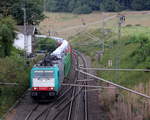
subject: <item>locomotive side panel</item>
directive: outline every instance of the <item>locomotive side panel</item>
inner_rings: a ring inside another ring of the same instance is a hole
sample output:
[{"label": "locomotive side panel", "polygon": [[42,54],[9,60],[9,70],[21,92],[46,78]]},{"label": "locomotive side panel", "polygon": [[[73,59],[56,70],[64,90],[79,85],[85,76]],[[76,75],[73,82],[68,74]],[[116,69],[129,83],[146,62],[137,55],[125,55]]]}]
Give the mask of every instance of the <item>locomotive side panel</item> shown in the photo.
[{"label": "locomotive side panel", "polygon": [[[43,60],[42,64],[39,63],[36,67],[33,67],[31,71],[31,75],[30,86],[32,90],[31,91],[31,96],[34,98],[39,99],[43,98],[42,99],[50,98],[53,96],[57,96],[59,92],[61,89],[61,84],[63,81],[65,79],[63,78],[68,76],[71,69],[72,59],[72,51],[70,46],[68,42],[65,40],[61,38],[52,37],[46,36],[38,36],[41,37],[46,37],[55,39],[60,45],[59,45],[57,49],[50,54]],[[41,76],[40,76],[37,74],[35,74],[35,69],[36,71],[36,72],[41,74]],[[45,75],[45,70],[48,73],[46,74]],[[51,74],[48,74],[49,73]]]}]

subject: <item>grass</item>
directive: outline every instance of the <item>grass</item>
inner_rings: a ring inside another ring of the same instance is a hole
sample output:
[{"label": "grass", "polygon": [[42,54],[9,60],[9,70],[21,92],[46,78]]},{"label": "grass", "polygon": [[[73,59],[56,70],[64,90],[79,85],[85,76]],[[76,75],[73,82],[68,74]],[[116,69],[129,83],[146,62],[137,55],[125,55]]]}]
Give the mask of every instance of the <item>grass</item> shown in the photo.
[{"label": "grass", "polygon": [[[147,68],[150,62],[137,62],[138,58],[132,54],[139,49],[140,45],[137,41],[141,40],[140,36],[145,36],[150,38],[149,34],[150,28],[149,29],[150,24],[149,20],[150,16],[149,15],[150,11],[143,11],[139,12],[133,11],[134,12],[125,11],[120,13],[126,15],[126,20],[122,28],[122,36],[121,41],[118,41],[118,19],[117,17],[104,21],[104,25],[109,31],[105,37],[99,32],[103,25],[102,21],[104,17],[112,16],[118,13],[106,13],[103,15],[99,12],[93,13],[88,15],[84,15],[76,16],[72,14],[56,13],[53,14],[47,13],[48,17],[48,18],[40,24],[40,28],[45,30],[41,31],[46,34],[48,30],[52,31],[57,32],[57,36],[62,37],[68,39],[71,43],[73,47],[79,50],[87,55],[91,57],[93,67],[101,67],[116,68],[116,56],[120,55],[120,68]],[[150,111],[149,101],[140,97],[136,95],[125,92],[116,88],[114,91],[114,95],[112,95],[112,90],[102,90],[100,96],[101,100],[100,101],[101,105],[105,108],[107,113],[109,114],[109,118],[113,120],[150,120]],[[97,72],[99,76],[112,81],[119,84],[126,86],[141,92],[149,95],[150,92],[149,87],[149,73],[145,72],[118,72],[120,73],[112,72]],[[105,52],[103,56],[99,58],[96,51],[101,51],[102,47],[99,43],[100,39],[105,41]],[[87,30],[93,36],[95,36],[99,39],[91,39],[90,35],[86,34]],[[112,60],[112,66],[108,66],[108,60]],[[119,100],[116,101],[116,93],[120,94],[119,95]],[[82,25],[84,20],[86,24],[85,26]],[[120,74],[117,79],[116,74]],[[57,14],[57,18],[53,17]],[[142,100],[144,102],[138,102]],[[52,15],[50,17],[48,14]]]},{"label": "grass", "polygon": [[[99,59],[97,59],[96,54],[96,52],[102,50],[102,49],[98,43],[88,37],[88,35],[84,32],[79,34],[72,38],[72,45],[77,49],[89,56],[91,57],[93,65],[93,67],[108,68],[116,68],[116,58],[119,56],[120,65],[118,66],[121,68],[141,68],[145,69],[150,65],[146,62],[144,61],[136,62],[138,61],[137,57],[133,53],[137,54],[137,50],[142,49],[140,46],[141,46],[140,40],[147,38],[150,43],[150,37],[148,33],[150,29],[149,27],[137,26],[131,26],[129,27],[123,27],[122,31],[123,33],[121,38],[119,41],[117,36],[116,31],[113,29],[111,30],[116,32],[111,32],[110,32],[106,35],[110,37],[104,37],[100,34],[99,30],[89,31],[89,33],[97,37],[97,38],[105,40],[105,52],[103,56]],[[109,112],[109,115],[112,120],[124,120],[128,119],[133,120],[140,120],[140,118],[145,120],[150,118],[150,116],[149,112],[150,106],[144,106],[144,104],[148,104],[149,103],[141,102],[139,101],[144,101],[145,99],[133,94],[128,93],[124,91],[116,89],[120,93],[116,92],[114,93],[120,95],[118,96],[122,95],[121,100],[116,100],[116,95],[112,96],[112,90],[102,90],[101,93],[101,104],[106,108],[106,112]],[[149,73],[147,72],[118,72],[110,71],[105,72],[99,71],[97,75],[107,80],[113,81],[115,83],[125,86],[129,88],[134,89],[145,94],[149,95],[150,91],[148,86],[150,82]],[[112,60],[112,66],[109,66],[108,63],[109,60]],[[82,45],[87,44],[84,46],[78,46],[84,44]],[[123,113],[125,113],[125,116],[122,116]],[[149,55],[147,55],[148,59]]]},{"label": "grass", "polygon": [[[83,29],[83,24],[84,22],[87,26],[88,24],[88,28],[94,28],[100,25],[100,22],[102,19],[103,18],[102,13],[98,12],[94,12],[91,14],[86,15],[82,14],[80,15],[68,13],[46,13],[44,14],[48,17],[45,20],[40,23],[39,27],[41,32],[45,34],[48,34],[48,31],[51,31],[51,35],[55,35],[54,33],[58,33],[57,36],[59,36],[67,39],[68,38],[79,32]],[[114,13],[105,13],[105,15],[106,17],[114,15]],[[91,23],[95,23],[96,24],[91,24]],[[78,26],[80,27],[75,27]]]},{"label": "grass", "polygon": [[20,56],[21,52],[23,55],[23,52],[19,50],[15,49],[13,49],[12,54],[13,55],[5,58],[0,58],[0,71],[1,75],[0,78],[0,82],[9,83],[17,83],[17,85],[0,85],[0,119],[8,110],[20,97],[28,88],[29,78],[29,72],[33,64],[34,64],[41,59],[41,56],[38,56],[37,58],[30,61],[30,65],[26,65],[23,56]]},{"label": "grass", "polygon": [[[86,33],[83,33],[74,37],[72,41],[72,45],[77,49],[92,57],[92,58],[94,61],[94,65],[97,66],[97,65],[100,67],[106,67],[110,68],[110,66],[108,66],[108,61],[111,60],[113,64],[112,64],[111,68],[115,68],[116,66],[116,57],[119,56],[120,60],[120,68],[145,68],[144,63],[137,64],[134,59],[130,57],[133,52],[137,49],[138,49],[140,45],[138,42],[134,42],[134,39],[138,38],[140,39],[139,35],[140,36],[145,36],[150,37],[150,35],[146,32],[150,30],[150,28],[144,27],[132,26],[134,27],[125,27],[121,30],[123,30],[123,35],[124,35],[120,41],[117,40],[117,36],[115,33],[111,33],[111,32],[106,35],[110,37],[111,38],[101,38],[104,39],[105,39],[105,53],[101,60],[99,61],[97,61],[95,56],[96,52],[102,50],[102,49],[98,43],[99,41],[94,40],[90,39]],[[139,72],[135,72],[131,73],[131,72],[127,74],[126,72],[118,72],[118,73],[121,78],[120,80],[115,81],[116,72],[98,72],[98,74],[106,79],[111,80],[123,85],[132,86],[139,83],[142,79],[143,81],[143,77],[146,77],[148,82],[149,78],[147,77],[150,75],[149,74],[144,72],[140,72],[140,75],[139,74]],[[96,30],[91,33],[91,34],[95,36],[100,39],[99,37],[103,37],[97,34],[99,30],[98,29],[96,33]],[[136,80],[135,80],[134,76],[139,76]],[[126,76],[124,77],[121,76]],[[108,75],[109,73],[109,77]]]},{"label": "grass", "polygon": [[0,82],[11,83],[18,83],[19,85],[12,86],[10,85],[1,85],[0,88],[0,117],[6,112],[23,93],[27,88],[28,86],[28,72],[29,68],[26,66],[24,66],[24,61],[21,57],[17,56],[10,56],[12,57],[1,58],[0,61],[1,70],[0,68],[1,75],[0,78]]},{"label": "grass", "polygon": [[[51,35],[56,36],[54,35],[68,39],[70,39],[70,37],[83,31],[91,29],[97,29],[103,26],[103,22],[102,24],[103,19],[114,15],[117,15],[117,13],[108,13],[110,12],[104,13],[103,14],[100,12],[94,12],[90,14],[85,15],[83,14],[80,15],[68,13],[51,13],[48,12],[44,14],[48,17],[45,20],[40,23],[39,28],[42,33],[47,34],[48,34],[50,30],[51,34]],[[149,17],[150,19],[149,12],[150,11],[143,11],[139,12],[131,11],[124,11],[120,13],[123,14],[126,16],[126,20],[124,24],[124,26],[129,25],[137,25],[146,26],[150,26]],[[118,18],[116,17],[111,18],[113,19],[109,19],[105,21],[105,27],[108,28],[115,29],[115,31],[117,31],[118,25],[117,26]],[[83,27],[83,21],[86,25],[86,26]],[[79,27],[76,27],[77,26]]]}]

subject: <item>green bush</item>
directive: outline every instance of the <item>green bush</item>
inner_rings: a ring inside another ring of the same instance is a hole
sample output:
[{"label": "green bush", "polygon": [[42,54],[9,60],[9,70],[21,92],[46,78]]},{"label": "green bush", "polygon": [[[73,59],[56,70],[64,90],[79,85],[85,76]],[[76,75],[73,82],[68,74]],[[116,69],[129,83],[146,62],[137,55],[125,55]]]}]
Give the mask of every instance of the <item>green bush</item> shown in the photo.
[{"label": "green bush", "polygon": [[55,40],[54,39],[46,38],[38,38],[37,43],[37,50],[43,50],[48,52],[52,52],[57,48],[57,44]]},{"label": "green bush", "polygon": [[73,12],[73,13],[80,14],[87,14],[92,12],[92,9],[87,5],[82,5],[84,6],[80,6],[74,9]]},{"label": "green bush", "polygon": [[12,86],[8,86],[6,85],[0,86],[1,95],[0,96],[0,116],[2,116],[14,103],[23,93],[28,87],[28,83],[29,75],[30,66],[26,67],[24,63],[24,59],[17,54],[14,55],[9,57],[1,58],[0,61],[0,71],[1,75],[0,78],[0,82],[9,83],[16,83],[19,85]]}]

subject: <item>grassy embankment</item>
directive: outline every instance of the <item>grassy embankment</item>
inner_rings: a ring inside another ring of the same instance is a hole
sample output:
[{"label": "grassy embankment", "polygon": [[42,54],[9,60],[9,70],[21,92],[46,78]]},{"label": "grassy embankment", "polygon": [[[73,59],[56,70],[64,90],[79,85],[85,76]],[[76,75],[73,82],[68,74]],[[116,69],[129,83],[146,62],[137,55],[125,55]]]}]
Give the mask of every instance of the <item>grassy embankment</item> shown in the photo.
[{"label": "grassy embankment", "polygon": [[[31,67],[38,61],[42,58],[44,57],[39,55],[32,59],[28,59],[29,62],[30,60],[30,64],[28,66],[24,60],[23,53],[23,51],[18,50],[14,48],[13,47],[12,54],[10,57],[2,58],[0,58],[0,71],[1,75],[0,78],[0,82],[5,83],[17,83],[17,85],[0,85],[0,118],[15,102],[25,91],[28,87],[29,81],[29,76]],[[52,39],[45,39],[39,38],[41,39],[37,39],[37,44],[36,49],[37,51],[42,50],[47,50],[47,52],[51,52],[56,49],[56,41]]]},{"label": "grassy embankment", "polygon": [[[103,39],[103,35],[99,33],[99,30],[91,30],[93,29],[97,29],[102,27],[102,19],[105,17],[112,16],[117,13],[106,13],[102,15],[100,12],[98,12],[86,15],[78,15],[62,13],[45,13],[49,17],[43,21],[40,25],[40,29],[42,29],[44,34],[48,34],[48,31],[55,32],[57,33],[56,36],[62,37],[72,41],[73,46],[88,55],[92,57],[93,67],[108,67],[108,60],[112,60],[113,65],[108,68],[115,68],[115,60],[116,52],[120,51],[120,68],[145,68],[149,67],[148,62],[148,58],[146,53],[146,58],[142,56],[144,51],[141,48],[141,42],[136,42],[142,39],[145,39],[145,35],[149,37],[149,33],[150,29],[146,27],[141,27],[138,25],[146,26],[150,26],[149,17],[149,11],[143,11],[139,12],[133,11],[134,12],[126,11],[122,12],[126,17],[125,25],[130,24],[135,26],[123,28],[123,36],[119,44],[122,43],[118,51],[118,40],[117,34],[117,24],[118,18],[113,17],[113,18],[105,21],[105,27],[111,29],[112,33],[110,32],[105,39],[105,53],[101,60],[97,60],[96,53],[97,51],[102,50],[99,45],[97,40],[93,40],[89,37],[82,31],[90,30],[89,32],[98,37]],[[112,90],[107,95],[107,91],[103,90],[100,97],[101,98],[100,102],[104,101],[102,104],[109,114],[110,118],[113,120],[122,120],[120,119],[127,120],[132,120],[136,119],[140,120],[144,118],[143,117],[148,119],[148,116],[150,112],[149,102],[140,98],[136,95],[124,93],[125,96],[122,95],[121,100],[124,98],[124,102],[120,101],[121,102],[114,102],[114,99],[111,98],[111,94]],[[119,72],[119,79],[116,80],[116,72],[98,72],[97,74],[104,78],[125,86],[132,88],[149,95],[149,73],[141,72]],[[145,46],[142,47],[147,49],[147,43],[144,43]],[[78,33],[80,33],[75,36],[70,39],[70,37]],[[140,57],[145,59],[138,61]],[[83,28],[83,21],[86,24]]]},{"label": "grassy embankment", "polygon": [[[88,37],[87,33],[81,33],[78,35],[72,38],[72,45],[77,49],[89,56],[91,56],[93,64],[93,67],[110,68],[116,68],[116,57],[119,56],[120,65],[120,68],[138,68],[149,69],[150,67],[150,36],[149,34],[150,28],[146,27],[138,26],[130,26],[130,25],[127,27],[123,27],[122,32],[124,33],[123,34],[120,40],[118,40],[117,34],[113,32],[108,31],[108,34],[104,37],[99,31],[101,30],[89,31],[89,33],[101,39],[105,39],[105,51],[103,56],[99,59],[97,59],[96,54],[96,52],[102,50],[100,47],[99,43],[97,40],[93,40]],[[124,96],[120,100],[116,102],[116,98],[112,99],[107,96],[111,96],[109,92],[111,92],[114,90],[107,91],[103,90],[102,93],[103,93],[101,97],[102,97],[103,105],[105,109],[108,113],[111,119],[116,119],[116,120],[120,118],[124,120],[129,119],[129,118],[133,120],[138,118],[134,117],[138,114],[138,117],[146,120],[150,117],[149,113],[150,108],[149,103],[147,100],[133,94],[128,93],[120,90],[119,95],[120,96]],[[150,96],[149,84],[150,86],[149,72],[106,72],[98,71],[97,75],[107,80],[110,80],[121,85],[131,88],[146,94]],[[112,60],[112,66],[108,64],[108,60]],[[127,117],[123,116],[122,113],[123,113],[125,112]],[[120,93],[125,93],[122,95]],[[116,30],[111,30],[114,31]]]},{"label": "grassy embankment", "polygon": [[2,58],[0,60],[0,71],[1,75],[0,78],[0,82],[5,83],[18,83],[18,85],[0,85],[0,118],[14,103],[23,93],[27,88],[28,86],[28,78],[30,66],[25,66],[24,58],[19,55],[21,53],[22,53],[21,51],[17,50],[14,48],[10,57]]}]

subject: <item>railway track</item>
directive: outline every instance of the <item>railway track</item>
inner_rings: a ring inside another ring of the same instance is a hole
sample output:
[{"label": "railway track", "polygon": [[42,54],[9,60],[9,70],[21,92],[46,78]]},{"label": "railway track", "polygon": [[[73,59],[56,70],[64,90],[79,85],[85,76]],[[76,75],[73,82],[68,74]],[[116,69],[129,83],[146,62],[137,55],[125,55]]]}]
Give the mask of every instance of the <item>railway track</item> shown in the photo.
[{"label": "railway track", "polygon": [[[65,91],[64,94],[57,99],[56,100],[55,102],[50,105],[44,110],[36,117],[35,116],[34,120],[49,120],[59,120],[59,116],[61,116],[61,114],[65,114],[65,109],[67,110],[66,112],[68,113],[66,118],[66,120],[74,120],[75,117],[77,119],[84,118],[84,120],[88,120],[87,100],[86,87],[71,87]],[[87,64],[85,58],[79,52],[75,51],[74,52],[78,57],[77,56],[78,60],[76,61],[77,69],[79,66],[79,61],[81,61],[85,68],[86,66],[87,68]],[[83,116],[76,114],[76,110],[77,111],[82,101],[81,99],[83,99],[84,105],[82,108],[83,109],[82,114],[85,116]],[[80,78],[80,74],[78,73],[76,73],[76,77],[73,83],[77,83],[77,80]],[[72,94],[69,96],[71,96],[70,98],[66,98],[64,97],[69,95],[67,94]],[[82,82],[83,86],[84,85],[88,84],[86,82]],[[84,74],[83,79],[85,79],[88,77],[85,75]],[[85,91],[84,93],[81,91]],[[76,107],[77,105],[78,107]],[[83,113],[84,111],[84,115]],[[79,75],[79,78],[78,77]]]},{"label": "railway track", "polygon": [[[19,111],[16,116],[12,119],[10,120],[21,120],[19,119],[26,120],[67,120],[80,120],[80,119],[84,120],[88,120],[87,100],[87,96],[86,92],[87,88],[83,86],[76,87],[74,86],[63,86],[62,91],[63,91],[58,98],[57,98],[52,102],[48,104],[42,104],[36,103],[32,104],[32,102],[28,102],[32,99],[26,98],[24,99],[24,100],[25,101],[20,103],[25,105],[21,105],[20,109],[24,109],[24,113],[22,113]],[[85,59],[83,55],[77,51],[73,50],[73,52],[76,56],[76,57],[74,56],[73,72],[74,71],[76,71],[77,68],[79,68],[79,64],[83,64],[83,67],[87,68],[87,64]],[[74,72],[74,76],[72,76],[72,82],[71,79],[65,81],[70,84],[78,83],[78,80],[81,79],[87,79],[87,77],[86,75],[82,75],[78,72]],[[86,85],[87,84],[86,82],[82,82],[82,85]],[[81,109],[79,112],[79,107]],[[78,114],[76,113],[80,112],[80,114]],[[28,108],[28,111],[25,110]],[[67,81],[71,81],[70,83]],[[25,106],[29,106],[29,108],[27,107]],[[26,99],[27,99],[27,101],[25,100]],[[29,97],[28,95],[27,97]],[[30,105],[31,103],[31,107]],[[20,106],[19,104],[18,106]],[[21,117],[18,117],[19,116]]]},{"label": "railway track", "polygon": [[[47,118],[51,120],[54,120],[59,119],[59,115],[63,113],[66,108],[68,107],[68,113],[66,119],[67,120],[73,120],[75,117],[76,115],[76,118],[80,118],[80,116],[78,116],[78,115],[74,113],[75,109],[75,106],[77,106],[77,103],[79,105],[81,101],[82,96],[83,97],[84,103],[84,107],[83,107],[85,115],[81,117],[85,119],[85,120],[89,120],[86,118],[88,118],[87,105],[87,99],[86,88],[84,87],[78,87],[80,88],[75,87],[71,87],[69,91],[72,89],[71,94],[71,98],[69,99],[64,99],[64,101],[63,102],[58,104],[59,105],[56,105],[49,107],[47,114],[44,120],[47,120]],[[79,53],[75,52],[78,57],[80,57],[80,58],[83,63],[86,68],[87,66],[87,64],[85,58],[78,52]],[[74,82],[72,83],[77,83],[78,78],[78,74],[80,73],[76,73],[76,77]],[[51,118],[48,117],[48,114],[51,114]],[[83,78],[87,78],[88,77],[84,75]],[[82,93],[83,89],[85,91],[83,95]],[[77,67],[78,65],[78,61],[80,60],[77,60]],[[88,83],[83,82],[84,85]],[[54,110],[58,109],[57,110],[57,111]],[[44,115],[44,110],[43,113]],[[37,120],[36,118],[35,120]],[[61,97],[60,98],[61,100]],[[83,115],[83,112],[82,113]]]},{"label": "railway track", "polygon": [[[82,93],[84,93],[83,97],[84,103],[84,120],[88,120],[88,107],[87,100],[88,102],[87,91],[87,87],[84,87],[84,92]],[[75,51],[78,55],[80,58],[82,62],[81,65],[82,63],[84,69],[85,68],[88,66],[86,59],[80,52],[75,50]],[[87,75],[83,75],[83,79],[88,79],[88,76]],[[82,84],[84,85],[87,85],[87,82],[85,81],[84,80]],[[86,72],[87,72],[87,70],[83,70]],[[79,65],[78,64],[78,66],[79,66]]]}]

